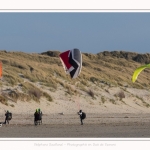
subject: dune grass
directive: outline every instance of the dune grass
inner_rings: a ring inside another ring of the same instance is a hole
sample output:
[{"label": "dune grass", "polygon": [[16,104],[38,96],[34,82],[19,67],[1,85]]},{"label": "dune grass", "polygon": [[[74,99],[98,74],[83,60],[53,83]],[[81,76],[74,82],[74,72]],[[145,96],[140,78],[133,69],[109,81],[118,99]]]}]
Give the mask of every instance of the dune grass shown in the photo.
[{"label": "dune grass", "polygon": [[[4,83],[13,87],[21,84],[22,89],[24,93],[24,95],[20,93],[19,97],[22,97],[22,99],[35,99],[37,102],[43,95],[49,100],[47,101],[52,101],[52,97],[49,94],[39,90],[38,88],[28,83],[24,83],[24,79],[28,80],[33,83],[41,82],[40,84],[49,88],[54,92],[58,89],[59,85],[66,89],[66,92],[71,95],[76,94],[78,90],[86,92],[92,97],[94,97],[94,89],[91,88],[91,84],[99,86],[99,88],[103,89],[102,85],[103,86],[113,86],[124,87],[124,83],[129,86],[141,89],[146,87],[146,89],[150,88],[149,75],[150,71],[148,70],[144,71],[139,75],[138,80],[134,83],[131,82],[132,75],[134,70],[142,64],[133,61],[129,61],[124,58],[119,58],[107,56],[101,56],[101,54],[91,54],[85,53],[81,56],[83,56],[83,63],[82,70],[78,78],[74,79],[71,79],[70,76],[65,73],[58,55],[48,56],[34,53],[14,52],[0,51],[0,60],[3,64],[3,82],[0,82],[0,86],[3,86]],[[103,96],[101,99],[103,104],[105,102],[105,98]],[[2,96],[1,98],[1,102],[6,102]],[[120,99],[124,98],[123,94],[117,97],[120,97]],[[72,84],[74,87],[73,89]],[[112,101],[113,104],[113,100]]]},{"label": "dune grass", "polygon": [[[9,83],[13,85],[20,81],[20,79],[17,75],[21,72],[24,76],[26,78],[33,82],[39,82],[37,81],[48,83],[55,83],[50,79],[53,77],[57,78],[61,78],[70,82],[71,83],[75,82],[74,81],[70,79],[69,75],[66,75],[63,68],[59,58],[57,57],[52,57],[44,55],[36,54],[31,54],[20,52],[12,52],[0,51],[0,57],[4,67],[4,76]],[[139,63],[131,61],[127,61],[126,59],[122,58],[115,58],[108,56],[102,57],[98,57],[98,55],[90,54],[83,54],[83,64],[82,71],[79,77],[80,81],[85,85],[86,85],[86,81],[89,81],[94,83],[99,82],[101,81],[99,80],[104,80],[113,84],[125,82],[130,85],[133,86],[140,88],[145,87],[150,87],[149,79],[148,77],[149,71],[144,71],[138,78],[138,86],[136,82],[134,85],[131,81],[131,79],[132,75],[135,68],[140,65]]]}]

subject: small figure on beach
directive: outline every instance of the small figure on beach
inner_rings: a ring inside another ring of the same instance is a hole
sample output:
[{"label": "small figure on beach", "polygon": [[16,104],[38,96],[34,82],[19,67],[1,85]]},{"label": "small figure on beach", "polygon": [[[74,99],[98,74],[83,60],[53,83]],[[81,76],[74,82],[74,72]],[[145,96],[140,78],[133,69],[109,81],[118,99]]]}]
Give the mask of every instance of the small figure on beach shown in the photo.
[{"label": "small figure on beach", "polygon": [[37,108],[34,114],[34,123],[35,125],[38,117],[38,111]]},{"label": "small figure on beach", "polygon": [[84,112],[83,113],[81,109],[78,113],[78,115],[80,115],[81,126],[82,124],[83,126],[83,119],[87,118],[86,117],[86,114]]},{"label": "small figure on beach", "polygon": [[7,110],[7,112],[5,114],[5,120],[4,124],[6,124],[6,121],[9,125],[9,122],[12,118],[12,113]]},{"label": "small figure on beach", "polygon": [[39,109],[41,108],[37,109],[36,110],[34,114],[34,123],[35,125],[40,124],[42,124],[42,111]]}]

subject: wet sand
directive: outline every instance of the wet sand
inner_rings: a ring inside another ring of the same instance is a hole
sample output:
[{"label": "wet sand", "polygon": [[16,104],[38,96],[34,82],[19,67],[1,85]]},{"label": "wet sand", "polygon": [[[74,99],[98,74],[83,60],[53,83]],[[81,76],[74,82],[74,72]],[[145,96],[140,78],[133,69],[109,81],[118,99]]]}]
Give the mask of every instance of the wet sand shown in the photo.
[{"label": "wet sand", "polygon": [[128,137],[132,138],[133,137],[135,138],[150,137],[150,129],[149,131],[150,124],[148,123],[144,123],[146,124],[129,124],[125,126],[120,124],[118,125],[98,125],[100,124],[94,125],[96,124],[92,125],[87,124],[83,126],[77,125],[43,125],[35,127],[36,126],[30,125],[18,125],[2,126],[4,127],[0,129],[0,137],[10,138],[16,138],[20,137],[25,138],[33,138],[31,137],[38,138],[82,138],[106,138],[104,137],[111,138],[124,138]]},{"label": "wet sand", "polygon": [[[16,138],[20,137],[21,138],[76,138],[129,138],[127,137],[134,138],[141,138],[145,137],[150,138],[150,118],[149,114],[95,114],[88,114],[88,116],[84,121],[84,125],[80,125],[80,120],[78,115],[72,114],[61,115],[59,114],[48,114],[43,116],[43,123],[44,124],[35,126],[33,123],[33,115],[30,114],[26,115],[22,115],[16,114],[10,122],[10,124],[3,125],[0,129],[0,137],[5,138],[13,137]],[[4,117],[1,116],[0,119],[4,121]]]}]

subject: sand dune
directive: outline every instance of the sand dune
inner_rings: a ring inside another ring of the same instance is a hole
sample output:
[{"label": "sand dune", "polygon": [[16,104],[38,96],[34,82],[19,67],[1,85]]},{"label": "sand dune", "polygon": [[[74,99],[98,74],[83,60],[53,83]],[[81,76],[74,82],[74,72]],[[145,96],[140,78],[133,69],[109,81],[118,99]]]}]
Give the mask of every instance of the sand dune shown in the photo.
[{"label": "sand dune", "polygon": [[[95,97],[93,98],[86,93],[75,95],[66,95],[65,89],[61,88],[63,87],[58,88],[56,92],[52,92],[45,87],[38,84],[38,88],[50,94],[53,98],[53,102],[49,102],[46,98],[42,97],[39,102],[33,101],[34,100],[25,101],[17,100],[17,102],[9,101],[8,105],[0,104],[0,122],[3,122],[5,118],[4,114],[7,109],[13,113],[13,117],[9,125],[4,125],[0,128],[1,132],[0,137],[150,137],[149,127],[150,123],[150,116],[149,118],[150,108],[149,106],[150,102],[150,91],[142,89],[126,88],[123,91],[126,97],[121,99],[114,95],[123,90],[119,87],[113,87],[105,86],[105,88],[94,91]],[[35,127],[33,122],[34,118],[33,114],[37,108],[41,109],[43,113],[43,124]],[[87,118],[84,120],[84,124],[85,125],[81,126],[79,117],[77,113],[81,108],[87,114]],[[102,96],[106,100],[102,101]]]}]

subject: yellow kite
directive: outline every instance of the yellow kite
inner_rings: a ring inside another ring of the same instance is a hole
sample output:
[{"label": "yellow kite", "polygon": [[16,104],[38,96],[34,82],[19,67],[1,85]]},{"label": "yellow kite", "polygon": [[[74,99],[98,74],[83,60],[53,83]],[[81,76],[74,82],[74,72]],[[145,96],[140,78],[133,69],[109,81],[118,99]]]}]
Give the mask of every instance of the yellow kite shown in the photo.
[{"label": "yellow kite", "polygon": [[138,76],[141,72],[143,70],[146,68],[150,68],[150,64],[145,64],[147,65],[144,65],[136,69],[133,74],[132,79],[133,84],[137,79]]}]

